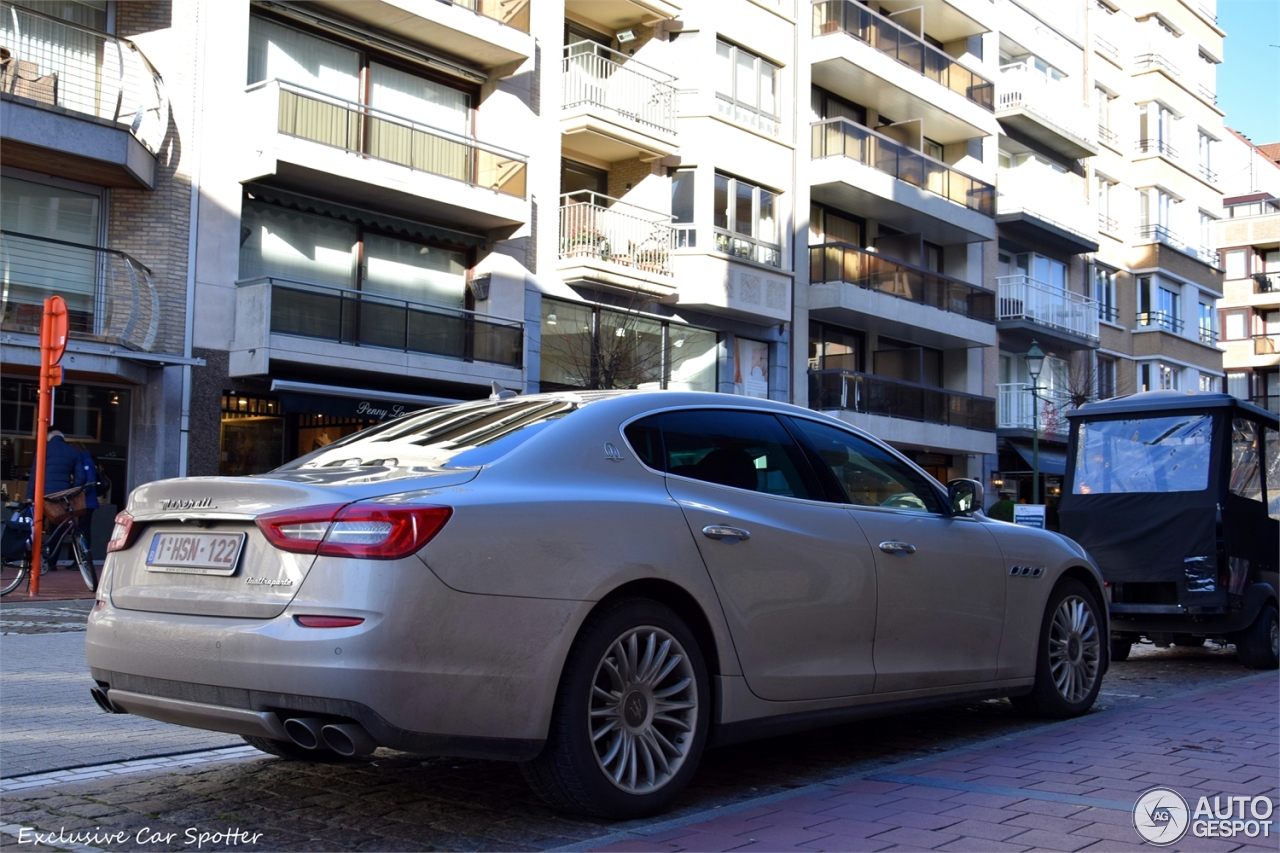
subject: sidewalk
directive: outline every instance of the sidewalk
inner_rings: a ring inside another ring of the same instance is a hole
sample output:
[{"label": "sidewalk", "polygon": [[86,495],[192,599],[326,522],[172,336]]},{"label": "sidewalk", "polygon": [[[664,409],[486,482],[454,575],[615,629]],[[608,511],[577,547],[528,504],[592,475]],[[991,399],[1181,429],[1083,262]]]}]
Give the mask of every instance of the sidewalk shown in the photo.
[{"label": "sidewalk", "polygon": [[[1141,793],[1160,785],[1179,792],[1194,812],[1198,797],[1267,795],[1274,801],[1280,781],[1278,731],[1279,685],[1273,672],[1225,687],[1095,718],[1089,716],[1028,734],[872,772],[847,781],[815,786],[706,820],[706,812],[683,825],[663,824],[593,849],[611,851],[874,851],[887,850],[1004,851],[1133,851],[1145,846],[1133,826],[1133,805]],[[1277,850],[1280,810],[1272,817],[1271,838],[1243,839],[1195,838],[1189,833],[1170,850],[1243,851]]]},{"label": "sidewalk", "polygon": [[[31,596],[28,591],[28,580],[23,582],[17,589],[0,599],[0,608],[5,603],[31,601],[57,601],[94,598],[94,593],[87,588],[83,579],[74,565],[69,565],[52,572],[45,572],[40,578],[40,592],[38,596]],[[100,572],[102,564],[98,564]]]}]

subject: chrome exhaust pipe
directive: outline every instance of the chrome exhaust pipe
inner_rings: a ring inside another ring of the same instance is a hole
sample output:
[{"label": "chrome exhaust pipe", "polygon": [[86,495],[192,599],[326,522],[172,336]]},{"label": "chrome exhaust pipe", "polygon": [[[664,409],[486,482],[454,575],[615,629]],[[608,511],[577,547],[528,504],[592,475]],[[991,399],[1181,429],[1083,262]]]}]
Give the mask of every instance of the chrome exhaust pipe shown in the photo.
[{"label": "chrome exhaust pipe", "polygon": [[100,708],[105,712],[111,714],[119,714],[126,713],[115,706],[110,700],[106,692],[96,686],[91,688],[91,695]]},{"label": "chrome exhaust pipe", "polygon": [[345,757],[361,756],[370,754],[379,746],[368,733],[360,725],[352,723],[324,725],[321,731],[325,744],[334,752]]},{"label": "chrome exhaust pipe", "polygon": [[283,724],[285,732],[292,740],[296,744],[306,749],[316,749],[323,746],[323,738],[321,732],[326,725],[326,721],[314,718],[288,718]]}]

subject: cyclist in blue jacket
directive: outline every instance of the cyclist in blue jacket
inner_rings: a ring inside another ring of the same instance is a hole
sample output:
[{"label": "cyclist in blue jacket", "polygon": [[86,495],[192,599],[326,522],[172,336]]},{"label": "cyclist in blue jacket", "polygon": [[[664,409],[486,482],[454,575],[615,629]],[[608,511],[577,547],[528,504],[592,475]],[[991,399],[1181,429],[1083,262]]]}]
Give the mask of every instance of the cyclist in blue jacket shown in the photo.
[{"label": "cyclist in blue jacket", "polygon": [[82,449],[79,453],[79,466],[83,472],[85,489],[86,507],[78,520],[78,526],[86,543],[91,546],[91,520],[94,512],[100,505],[96,487],[99,479],[99,475],[94,460],[88,451]]},{"label": "cyclist in blue jacket", "polygon": [[[45,495],[84,485],[85,481],[85,472],[80,462],[80,451],[68,445],[61,430],[49,430],[45,463]],[[28,500],[34,499],[35,485],[35,473],[33,469],[29,478],[26,495]]]}]

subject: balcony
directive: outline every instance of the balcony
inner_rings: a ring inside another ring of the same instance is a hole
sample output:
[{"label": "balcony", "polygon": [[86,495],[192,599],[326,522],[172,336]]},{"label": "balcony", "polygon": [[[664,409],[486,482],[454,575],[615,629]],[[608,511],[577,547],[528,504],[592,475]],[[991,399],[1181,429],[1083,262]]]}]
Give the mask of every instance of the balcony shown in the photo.
[{"label": "balcony", "polygon": [[813,123],[811,132],[813,199],[880,220],[906,233],[921,233],[925,239],[943,244],[994,239],[995,188],[877,132],[842,117]]},{"label": "balcony", "polygon": [[1251,277],[1254,283],[1254,293],[1259,294],[1280,292],[1280,273],[1256,273]]},{"label": "balcony", "polygon": [[[994,89],[992,82],[958,63],[955,59],[889,19],[852,0],[825,0],[813,4],[812,82],[883,114],[923,118],[925,135],[943,144],[994,133]],[[922,77],[939,86],[921,83]]]},{"label": "balcony", "polygon": [[380,373],[478,383],[495,380],[522,381],[523,323],[460,309],[307,282],[270,277],[237,281],[235,335],[229,362],[232,377],[268,374],[272,360],[373,371]]},{"label": "balcony", "polygon": [[1031,386],[1024,383],[997,384],[998,418],[997,429],[1004,430],[1033,432],[1038,426],[1041,436],[1065,440],[1069,431],[1069,423],[1060,404],[1045,398],[1045,391],[1042,387],[1039,399],[1033,396]]},{"label": "balcony", "polygon": [[599,0],[564,0],[565,11],[575,16],[598,24],[604,29],[614,32],[644,25],[651,25],[660,21],[679,17],[683,9],[683,0],[612,0],[606,3]]},{"label": "balcony", "polygon": [[1179,335],[1183,333],[1184,325],[1182,319],[1173,313],[1161,311],[1149,311],[1145,312],[1138,312],[1135,316],[1137,327],[1141,329],[1155,329]]},{"label": "balcony", "polygon": [[1252,336],[1253,344],[1253,352],[1255,356],[1275,356],[1280,354],[1280,334],[1258,334]]},{"label": "balcony", "polygon": [[1096,155],[1099,151],[1097,143],[1088,132],[1093,122],[1088,110],[1079,100],[1079,93],[1071,94],[1067,85],[1048,78],[1022,62],[1001,67],[996,106],[996,117],[1004,127],[1014,130],[1073,160]]},{"label": "balcony", "polygon": [[651,160],[671,155],[679,151],[676,136],[676,93],[673,76],[643,64],[623,54],[592,42],[580,42],[566,47],[563,59],[561,130],[565,149],[609,162],[637,158]]},{"label": "balcony", "polygon": [[1099,305],[1094,299],[1053,287],[1023,274],[997,277],[998,293],[998,326],[1002,332],[1012,332],[1005,339],[1024,338],[1028,347],[1032,338],[1047,338],[1072,348],[1097,346],[1099,339]]},{"label": "balcony", "polygon": [[830,412],[844,420],[890,438],[894,444],[934,448],[954,452],[995,452],[994,432],[996,428],[996,401],[990,398],[868,374],[838,369],[809,370],[809,405],[812,409]]},{"label": "balcony", "polygon": [[887,258],[846,244],[832,243],[810,247],[810,315],[817,319],[868,330],[914,342],[942,348],[995,344],[995,292]]},{"label": "balcony", "polygon": [[0,123],[4,164],[98,185],[155,189],[158,156],[169,127],[169,107],[162,78],[132,41],[0,2]]},{"label": "balcony", "polygon": [[45,297],[61,295],[68,305],[70,335],[121,345],[135,351],[150,352],[156,348],[161,311],[160,300],[149,269],[123,252],[8,231],[0,231],[0,273],[3,287],[0,305],[5,330],[39,333]]},{"label": "balcony", "polygon": [[565,282],[591,282],[662,297],[675,293],[671,254],[674,232],[670,215],[646,209],[589,191],[581,191],[560,196],[558,272]]},{"label": "balcony", "polygon": [[1172,77],[1179,77],[1180,69],[1165,54],[1158,49],[1154,50],[1149,49],[1145,52],[1136,54],[1134,58],[1134,72],[1139,73],[1160,70]]},{"label": "balcony", "polygon": [[279,80],[269,80],[248,87],[249,110],[242,129],[250,137],[244,147],[261,152],[239,179],[246,181],[274,175],[273,184],[306,193],[323,184],[326,197],[407,217],[443,220],[452,225],[482,230],[514,227],[528,220],[526,156],[356,102],[345,100]]},{"label": "balcony", "polygon": [[531,0],[435,0],[428,2],[413,0],[314,0],[304,5],[319,7],[372,29],[393,35],[397,38],[440,50],[452,56],[465,57],[468,63],[486,70],[509,73],[534,54],[534,39],[529,35]]},{"label": "balcony", "polygon": [[1078,254],[1097,251],[1095,220],[1088,205],[1080,178],[1072,174],[1061,174],[1046,168],[1038,168],[1025,164],[1017,168],[1002,170],[999,177],[996,221],[1007,234],[1034,244],[1044,244],[1053,249],[1068,254]]}]

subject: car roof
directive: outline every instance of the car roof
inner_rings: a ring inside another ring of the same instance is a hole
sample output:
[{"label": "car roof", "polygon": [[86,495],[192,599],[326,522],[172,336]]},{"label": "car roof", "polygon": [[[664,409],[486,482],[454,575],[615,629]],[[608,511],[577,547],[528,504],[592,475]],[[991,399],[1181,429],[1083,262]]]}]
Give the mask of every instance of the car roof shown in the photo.
[{"label": "car roof", "polygon": [[1162,411],[1178,412],[1183,411],[1199,411],[1222,408],[1236,408],[1274,424],[1280,423],[1280,417],[1258,406],[1225,393],[1160,391],[1138,393],[1085,404],[1066,413],[1068,418],[1080,418],[1104,415]]}]

